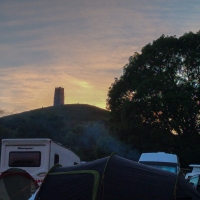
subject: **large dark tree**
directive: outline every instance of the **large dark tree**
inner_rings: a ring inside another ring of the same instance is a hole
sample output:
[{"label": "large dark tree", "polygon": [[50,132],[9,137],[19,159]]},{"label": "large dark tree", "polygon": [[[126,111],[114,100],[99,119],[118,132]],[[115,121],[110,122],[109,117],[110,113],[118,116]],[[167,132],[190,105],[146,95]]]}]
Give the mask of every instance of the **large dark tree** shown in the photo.
[{"label": "large dark tree", "polygon": [[[107,102],[107,106],[111,113],[111,118],[113,126],[113,131],[122,139],[128,142],[132,142],[140,148],[147,151],[149,147],[157,149],[167,146],[172,149],[174,145],[173,135],[177,135],[176,139],[182,137],[195,137],[199,135],[200,107],[200,32],[196,33],[190,32],[178,38],[175,36],[162,36],[156,40],[142,48],[141,53],[136,53],[129,58],[129,63],[124,66],[123,74],[120,78],[116,78],[114,82],[109,89]],[[151,145],[144,141],[156,142]],[[156,144],[160,147],[156,148]]]}]

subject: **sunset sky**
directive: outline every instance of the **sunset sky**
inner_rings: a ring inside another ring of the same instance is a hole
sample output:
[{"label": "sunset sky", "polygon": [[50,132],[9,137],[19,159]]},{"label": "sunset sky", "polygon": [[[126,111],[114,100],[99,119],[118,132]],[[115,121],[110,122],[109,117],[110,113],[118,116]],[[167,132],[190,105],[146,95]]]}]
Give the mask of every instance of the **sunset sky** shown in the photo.
[{"label": "sunset sky", "polygon": [[0,0],[0,116],[14,113],[18,113],[44,107],[52,106],[55,87],[63,87],[65,90],[65,104],[72,104],[76,103],[93,105],[105,109],[108,89],[116,77],[122,75],[123,66],[127,63],[130,56],[136,52],[140,52],[143,46],[159,38],[162,34],[172,36],[176,35],[178,37],[186,33],[191,31],[195,33],[200,30],[200,0]]}]

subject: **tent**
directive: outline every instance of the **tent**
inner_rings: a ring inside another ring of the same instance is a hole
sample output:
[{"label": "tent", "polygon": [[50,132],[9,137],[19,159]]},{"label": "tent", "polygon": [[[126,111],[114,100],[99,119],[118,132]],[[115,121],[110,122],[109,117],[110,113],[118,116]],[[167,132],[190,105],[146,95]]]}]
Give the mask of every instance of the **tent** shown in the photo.
[{"label": "tent", "polygon": [[46,176],[34,200],[57,200],[55,199],[64,200],[161,200],[188,199],[195,200],[200,199],[200,194],[185,180],[183,175],[162,170],[126,159],[114,154],[104,158],[70,167],[65,167],[58,165],[53,167]]},{"label": "tent", "polygon": [[27,200],[39,187],[38,185],[30,174],[23,170],[18,168],[11,168],[7,170],[0,175],[0,200]]}]

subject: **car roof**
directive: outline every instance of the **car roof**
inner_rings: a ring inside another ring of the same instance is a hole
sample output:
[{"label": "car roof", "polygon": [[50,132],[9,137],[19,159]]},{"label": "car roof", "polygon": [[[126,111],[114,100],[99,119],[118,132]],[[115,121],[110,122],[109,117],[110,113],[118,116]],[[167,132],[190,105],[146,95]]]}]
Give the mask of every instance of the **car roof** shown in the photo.
[{"label": "car roof", "polygon": [[162,162],[166,162],[177,163],[178,162],[178,158],[175,154],[171,154],[163,152],[156,152],[152,153],[142,153],[141,158],[140,156],[139,162],[146,161]]}]

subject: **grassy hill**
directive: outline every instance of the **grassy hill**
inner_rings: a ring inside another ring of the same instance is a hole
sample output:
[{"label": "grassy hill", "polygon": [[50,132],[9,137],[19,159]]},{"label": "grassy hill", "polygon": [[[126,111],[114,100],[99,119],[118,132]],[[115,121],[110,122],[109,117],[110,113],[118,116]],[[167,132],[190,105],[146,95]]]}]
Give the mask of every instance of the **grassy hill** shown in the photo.
[{"label": "grassy hill", "polygon": [[[69,130],[73,129],[81,124],[96,123],[102,123],[106,126],[108,126],[109,116],[109,111],[94,106],[83,104],[65,104],[67,105],[53,106],[47,107],[33,110],[17,114],[7,116],[0,118],[0,126],[3,125],[7,128],[12,129],[10,130],[18,131],[18,135],[22,135],[25,130],[20,129],[26,129],[25,125],[26,126],[32,127],[33,131],[37,127],[42,127],[47,126],[46,128],[54,126],[55,133],[59,130],[64,126]],[[34,132],[27,127],[27,135],[31,136],[30,131]],[[35,133],[34,136],[40,137],[40,134]]]},{"label": "grassy hill", "polygon": [[112,136],[109,131],[109,111],[94,106],[83,104],[66,104],[66,105],[46,107],[21,113],[3,117],[0,118],[0,139],[7,138],[50,138],[57,142],[58,142],[71,149],[80,156],[82,160],[92,160],[106,156],[110,155],[112,152],[116,152],[117,154],[134,160],[138,159],[139,154],[122,143]]},{"label": "grassy hill", "polygon": [[16,114],[11,115],[0,118],[0,122],[4,121],[5,122],[14,120],[18,118],[30,118],[31,116],[38,115],[52,115],[65,118],[66,120],[71,121],[81,122],[90,121],[95,121],[108,120],[109,116],[109,111],[93,106],[85,104],[66,104],[64,105],[56,106],[52,106],[33,110]]}]

